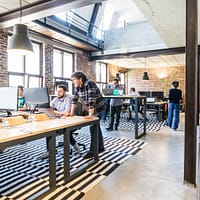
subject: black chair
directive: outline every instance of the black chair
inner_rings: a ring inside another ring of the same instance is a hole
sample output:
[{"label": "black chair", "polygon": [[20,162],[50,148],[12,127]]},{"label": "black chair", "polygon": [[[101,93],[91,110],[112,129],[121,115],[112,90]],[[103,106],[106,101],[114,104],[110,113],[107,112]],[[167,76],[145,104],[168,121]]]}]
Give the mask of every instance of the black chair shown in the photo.
[{"label": "black chair", "polygon": [[[82,111],[82,107],[81,103],[77,102],[77,107],[76,105],[75,113],[74,114],[78,116],[83,116],[84,114]],[[85,144],[77,142],[77,143],[79,147],[83,147],[83,150],[86,150],[86,148]],[[79,134],[75,131],[79,130],[77,129],[73,130],[70,132],[74,135],[78,135]],[[64,143],[63,142],[59,142],[57,147],[60,147],[64,145]],[[70,154],[72,154],[72,148],[70,151]],[[63,133],[64,132],[60,133],[63,134]],[[62,131],[64,131],[63,129]]]}]

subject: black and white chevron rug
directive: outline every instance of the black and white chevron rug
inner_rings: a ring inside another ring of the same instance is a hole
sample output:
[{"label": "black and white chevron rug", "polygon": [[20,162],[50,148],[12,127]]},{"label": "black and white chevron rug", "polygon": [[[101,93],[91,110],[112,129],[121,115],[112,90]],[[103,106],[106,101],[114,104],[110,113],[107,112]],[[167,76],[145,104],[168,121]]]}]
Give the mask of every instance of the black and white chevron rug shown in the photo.
[{"label": "black and white chevron rug", "polygon": [[[147,113],[147,115],[146,128],[147,132],[156,132],[160,130],[160,129],[166,125],[166,121],[158,121],[156,117],[156,115]],[[121,113],[120,121],[118,129],[133,130],[135,129],[135,125],[134,120],[128,120],[128,113]],[[139,130],[143,130],[143,116],[142,118],[139,114],[139,119],[138,128]],[[109,127],[109,119],[108,119],[105,121],[101,120],[101,125],[105,127]]]},{"label": "black and white chevron rug", "polygon": [[[3,154],[0,154],[0,200],[28,200],[37,199],[40,194],[48,190],[48,159],[40,160],[39,157],[46,151],[45,138],[28,143],[8,148],[6,150]],[[57,148],[56,162],[57,168],[57,189],[44,198],[46,200],[78,200],[82,198],[87,191],[111,173],[121,164],[134,155],[143,148],[146,143],[141,140],[134,140],[106,137],[104,138],[105,148],[105,152],[101,153],[99,162],[85,172],[77,178],[66,184],[64,183],[63,174],[63,148],[61,147]],[[75,155],[74,152],[70,160],[71,164],[71,172],[89,161],[82,158],[82,156],[85,153],[83,149],[80,155]],[[75,136],[77,141],[85,144],[88,149],[90,142],[89,134],[81,133],[81,129],[79,135]],[[56,138],[57,142],[62,141],[62,136]]]}]

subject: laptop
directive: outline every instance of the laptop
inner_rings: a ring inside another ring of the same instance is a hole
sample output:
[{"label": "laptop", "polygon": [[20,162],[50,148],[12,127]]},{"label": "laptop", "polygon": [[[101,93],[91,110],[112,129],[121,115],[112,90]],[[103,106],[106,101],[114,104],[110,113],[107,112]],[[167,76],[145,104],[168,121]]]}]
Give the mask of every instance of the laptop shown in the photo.
[{"label": "laptop", "polygon": [[102,92],[104,95],[113,95],[113,89],[109,89],[111,88],[107,89],[103,89]]},{"label": "laptop", "polygon": [[60,117],[54,113],[54,109],[50,108],[38,108],[38,110],[40,113],[44,113],[50,118],[55,118]]},{"label": "laptop", "polygon": [[123,94],[123,90],[121,89],[114,89],[113,91],[113,95],[116,96],[124,95]]},{"label": "laptop", "polygon": [[155,103],[156,101],[156,97],[147,97],[146,99],[146,103]]}]

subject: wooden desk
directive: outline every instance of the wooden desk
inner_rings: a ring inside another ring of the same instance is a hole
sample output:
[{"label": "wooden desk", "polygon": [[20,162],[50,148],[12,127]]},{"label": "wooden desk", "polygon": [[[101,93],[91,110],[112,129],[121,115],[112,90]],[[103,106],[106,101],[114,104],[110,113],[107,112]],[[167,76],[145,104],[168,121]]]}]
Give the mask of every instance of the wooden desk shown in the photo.
[{"label": "wooden desk", "polygon": [[148,105],[157,107],[157,111],[158,111],[157,117],[158,121],[162,121],[163,120],[162,117],[161,112],[161,108],[164,107],[163,109],[166,113],[167,112],[167,108],[166,110],[165,105],[166,105],[169,103],[165,101],[162,101],[158,102],[146,103],[147,107]]},{"label": "wooden desk", "polygon": [[[50,189],[54,189],[56,186],[56,146],[55,142],[56,130],[63,129],[65,128],[64,137],[64,180],[67,182],[82,173],[84,169],[89,167],[98,161],[98,150],[97,146],[98,142],[98,131],[97,124],[100,118],[95,117],[92,119],[85,119],[83,117],[73,116],[75,117],[70,117],[63,119],[52,119],[44,121],[35,121],[19,126],[10,127],[6,127],[0,128],[0,148],[4,148],[31,141],[41,138],[45,137],[49,137],[49,183]],[[89,163],[89,165],[81,169],[70,174],[70,142],[69,138],[70,136],[69,131],[80,128],[84,126],[88,126],[89,125],[96,125],[95,138],[94,160]]]},{"label": "wooden desk", "polygon": [[[135,115],[135,138],[137,139],[142,136],[146,134],[146,96],[137,96],[125,95],[119,96],[107,95],[102,96],[105,98],[114,99],[131,99],[135,100],[135,103],[133,104]],[[139,100],[143,100],[144,104],[144,112],[143,129],[143,133],[139,135],[138,130],[138,120],[139,122],[138,114],[138,110]]]}]

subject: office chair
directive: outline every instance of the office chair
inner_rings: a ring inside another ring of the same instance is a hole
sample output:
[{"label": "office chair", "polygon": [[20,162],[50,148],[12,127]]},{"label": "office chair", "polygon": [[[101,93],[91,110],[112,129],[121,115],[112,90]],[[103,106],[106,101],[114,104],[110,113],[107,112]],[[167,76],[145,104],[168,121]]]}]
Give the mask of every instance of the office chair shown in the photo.
[{"label": "office chair", "polygon": [[[80,116],[84,115],[83,114],[82,109],[82,107],[81,103],[77,102],[77,105],[75,111],[75,115]],[[85,144],[77,142],[77,143],[79,147],[83,147],[83,150],[86,150],[86,148]],[[71,133],[75,135],[78,135],[77,131],[76,133],[77,129],[74,130],[72,130]],[[55,147],[60,147],[64,145],[64,143],[63,142],[59,142],[58,145],[58,146]],[[63,134],[64,129],[62,130],[58,130],[63,132],[59,133],[57,134]],[[72,149],[70,149],[70,154],[72,154]]]}]

